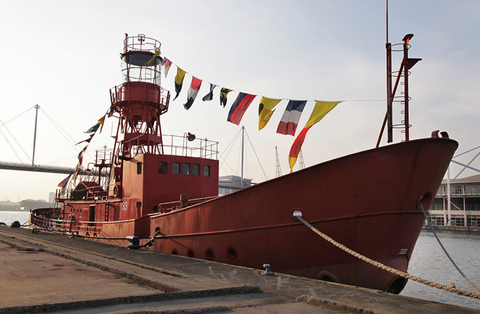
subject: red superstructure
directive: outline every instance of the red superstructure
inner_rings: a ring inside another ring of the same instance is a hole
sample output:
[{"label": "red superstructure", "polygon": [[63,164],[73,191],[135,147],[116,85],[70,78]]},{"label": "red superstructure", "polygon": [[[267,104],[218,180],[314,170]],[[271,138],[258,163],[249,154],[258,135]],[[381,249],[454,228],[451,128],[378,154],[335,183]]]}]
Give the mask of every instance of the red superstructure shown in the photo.
[{"label": "red superstructure", "polygon": [[162,61],[159,41],[140,35],[125,38],[122,71],[124,82],[111,90],[110,116],[119,118],[114,151],[101,150],[90,170],[78,176],[74,185],[64,191],[59,190],[57,196],[61,209],[40,209],[32,212],[32,222],[39,228],[57,229],[93,239],[124,245],[255,268],[269,263],[274,271],[367,287],[399,293],[407,280],[374,267],[347,254],[319,237],[291,215],[298,208],[309,223],[351,249],[389,266],[405,271],[425,219],[418,203],[429,208],[457,145],[453,140],[438,137],[404,142],[361,152],[316,165],[224,196],[218,196],[218,178],[217,142],[196,139],[190,132],[178,137],[161,135],[160,116],[168,111],[170,93],[160,87]]}]

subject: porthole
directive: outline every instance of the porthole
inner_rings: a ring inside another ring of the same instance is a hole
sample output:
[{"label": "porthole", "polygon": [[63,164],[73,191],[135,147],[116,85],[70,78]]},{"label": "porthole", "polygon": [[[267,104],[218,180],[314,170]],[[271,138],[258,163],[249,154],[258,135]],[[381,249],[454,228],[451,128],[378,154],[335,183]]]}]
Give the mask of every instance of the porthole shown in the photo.
[{"label": "porthole", "polygon": [[205,258],[208,260],[213,260],[214,256],[214,253],[212,249],[210,248],[208,248],[205,252]]},{"label": "porthole", "polygon": [[194,257],[194,253],[193,250],[189,249],[187,252],[186,256],[189,257]]},{"label": "porthole", "polygon": [[337,277],[332,273],[328,271],[321,271],[318,276],[317,278],[323,281],[334,282],[338,283],[339,282]]},{"label": "porthole", "polygon": [[227,254],[228,258],[233,259],[235,259],[237,257],[237,253],[235,249],[236,248],[230,247],[228,248],[227,249]]},{"label": "porthole", "polygon": [[[431,192],[426,192],[419,198],[418,203],[419,203],[417,206],[419,210],[422,210],[422,206],[424,209],[428,208],[432,201],[433,197]],[[420,206],[421,204],[421,208]]]},{"label": "porthole", "polygon": [[171,252],[171,254],[176,255],[178,255],[178,251],[175,249],[174,248]]},{"label": "porthole", "polygon": [[154,205],[152,209],[153,211],[154,212],[158,212],[159,210],[158,205]]}]

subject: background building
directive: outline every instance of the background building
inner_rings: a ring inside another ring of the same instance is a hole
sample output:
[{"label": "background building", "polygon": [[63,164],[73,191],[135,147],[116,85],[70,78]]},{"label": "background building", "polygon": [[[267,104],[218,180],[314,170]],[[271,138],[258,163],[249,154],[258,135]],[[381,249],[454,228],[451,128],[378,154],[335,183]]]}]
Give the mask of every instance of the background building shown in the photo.
[{"label": "background building", "polygon": [[451,221],[449,225],[448,220],[448,191],[447,180],[443,180],[430,209],[429,222],[433,225],[446,225],[468,227],[480,227],[480,174],[468,177],[455,179],[450,181],[450,203],[451,209],[450,213]]},{"label": "background building", "polygon": [[219,196],[229,194],[236,191],[240,190],[244,188],[249,187],[252,185],[252,179],[248,179],[233,175],[228,175],[230,176],[221,176],[219,179]]}]

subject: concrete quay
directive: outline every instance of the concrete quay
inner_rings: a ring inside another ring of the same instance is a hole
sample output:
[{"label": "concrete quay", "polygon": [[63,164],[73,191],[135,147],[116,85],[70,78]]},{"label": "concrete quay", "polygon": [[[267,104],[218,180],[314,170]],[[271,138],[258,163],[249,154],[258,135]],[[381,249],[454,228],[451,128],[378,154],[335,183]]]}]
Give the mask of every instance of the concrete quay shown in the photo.
[{"label": "concrete quay", "polygon": [[480,313],[478,310],[390,294],[378,291],[275,273],[273,277],[264,275],[262,270],[247,268],[144,250],[130,250],[124,247],[106,244],[80,238],[70,238],[64,235],[45,232],[33,234],[30,230],[0,226],[0,313],[34,313],[45,312],[68,313],[306,313]]}]

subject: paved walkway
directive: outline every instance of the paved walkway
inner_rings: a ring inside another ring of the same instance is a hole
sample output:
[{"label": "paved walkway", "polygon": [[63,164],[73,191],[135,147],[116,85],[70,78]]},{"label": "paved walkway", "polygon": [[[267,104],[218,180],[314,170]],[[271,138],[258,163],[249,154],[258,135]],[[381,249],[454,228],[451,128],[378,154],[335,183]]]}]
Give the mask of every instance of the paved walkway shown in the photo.
[{"label": "paved walkway", "polygon": [[49,311],[59,313],[257,313],[452,313],[480,313],[476,310],[395,295],[373,290],[325,282],[281,274],[266,276],[259,270],[144,250],[130,250],[126,248],[77,238],[43,232],[34,235],[30,230],[0,227],[0,313],[29,313]]}]

